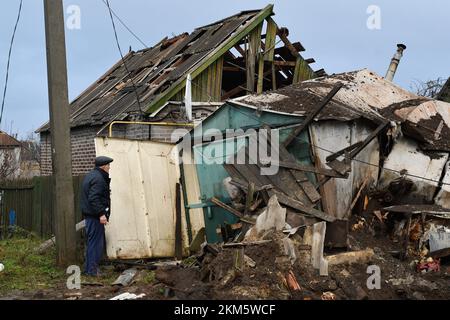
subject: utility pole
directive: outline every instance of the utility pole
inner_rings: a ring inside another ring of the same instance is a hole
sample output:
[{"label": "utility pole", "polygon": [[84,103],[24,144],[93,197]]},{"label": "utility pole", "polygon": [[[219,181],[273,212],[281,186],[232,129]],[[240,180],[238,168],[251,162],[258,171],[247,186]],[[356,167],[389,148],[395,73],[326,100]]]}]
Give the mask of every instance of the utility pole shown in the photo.
[{"label": "utility pole", "polygon": [[63,5],[62,0],[44,0],[48,81],[50,119],[51,131],[53,183],[54,188],[53,197],[53,207],[55,215],[55,232],[57,252],[57,262],[59,266],[66,267],[74,263],[76,255],[76,236],[75,229],[74,196],[72,178],[69,109],[67,79],[67,73],[65,39]]}]

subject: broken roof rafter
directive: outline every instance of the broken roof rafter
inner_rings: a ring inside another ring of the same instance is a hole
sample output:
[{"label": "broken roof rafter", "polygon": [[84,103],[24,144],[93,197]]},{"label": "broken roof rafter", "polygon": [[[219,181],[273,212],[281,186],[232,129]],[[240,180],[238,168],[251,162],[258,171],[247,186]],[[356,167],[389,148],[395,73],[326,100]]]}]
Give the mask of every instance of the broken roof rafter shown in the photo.
[{"label": "broken roof rafter", "polygon": [[[231,49],[243,38],[250,32],[253,30],[268,17],[270,17],[273,13],[273,5],[269,5],[252,19],[238,29],[234,35],[217,48],[206,57],[204,62],[197,66],[192,67],[190,71],[192,78],[195,78],[221,56]],[[183,77],[174,83],[170,88],[155,98],[147,108],[147,112],[152,112],[166,102],[185,86],[187,80]]]}]

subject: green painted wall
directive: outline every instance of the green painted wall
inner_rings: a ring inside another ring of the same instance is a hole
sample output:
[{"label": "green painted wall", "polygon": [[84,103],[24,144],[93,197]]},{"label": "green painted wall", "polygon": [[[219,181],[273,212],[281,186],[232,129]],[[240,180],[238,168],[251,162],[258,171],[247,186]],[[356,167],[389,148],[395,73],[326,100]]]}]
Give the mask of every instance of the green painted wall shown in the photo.
[{"label": "green painted wall", "polygon": [[[247,139],[239,138],[194,146],[193,150],[195,159],[197,164],[197,171],[203,202],[207,204],[207,200],[214,196],[226,203],[230,202],[229,197],[223,185],[223,180],[229,176],[222,164],[224,163],[226,159],[236,153],[239,148],[245,144]],[[201,133],[213,129],[223,132],[227,129],[243,129],[268,124],[272,126],[291,124],[295,122],[301,122],[302,118],[295,116],[286,115],[267,112],[261,112],[258,116],[255,109],[226,104],[208,118],[202,124],[202,132],[198,127],[194,132],[194,136],[199,137]],[[236,217],[225,210],[209,203],[210,207],[204,209],[207,240],[211,243],[221,242],[223,240],[216,234],[216,229],[225,223],[233,224],[239,220]],[[298,162],[307,165],[312,165],[312,160],[310,154],[309,137],[307,131],[304,131],[292,144],[288,149],[296,158]],[[280,131],[280,141],[284,141],[293,129],[285,129]],[[310,178],[315,179],[313,173]]]}]

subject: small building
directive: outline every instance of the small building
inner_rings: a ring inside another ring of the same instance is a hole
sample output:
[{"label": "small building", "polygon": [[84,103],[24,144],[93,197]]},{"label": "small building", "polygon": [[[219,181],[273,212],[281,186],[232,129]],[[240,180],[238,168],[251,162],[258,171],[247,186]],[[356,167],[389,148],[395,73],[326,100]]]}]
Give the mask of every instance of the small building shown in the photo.
[{"label": "small building", "polygon": [[[197,109],[204,109],[205,103],[213,107],[229,99],[252,93],[260,93],[326,74],[323,70],[314,71],[310,66],[314,59],[304,59],[300,52],[305,50],[300,42],[291,43],[288,38],[289,32],[287,28],[279,27],[273,18],[273,4],[259,10],[245,11],[211,24],[197,28],[191,33],[185,33],[172,38],[165,38],[151,48],[129,53],[117,63],[70,104],[71,141],[72,145],[72,169],[74,175],[83,174],[90,170],[94,162],[95,152],[94,137],[108,135],[110,123],[117,121],[128,121],[114,124],[113,133],[115,137],[144,140],[167,141],[173,130],[185,124],[191,125],[195,117],[183,113],[184,108],[181,103],[185,101],[186,83],[190,84],[192,101],[204,105]],[[51,174],[51,151],[50,127],[48,123],[38,129],[41,141],[41,170],[43,175]],[[174,119],[170,119],[173,113],[182,114]],[[159,116],[166,113],[166,118]]]}]

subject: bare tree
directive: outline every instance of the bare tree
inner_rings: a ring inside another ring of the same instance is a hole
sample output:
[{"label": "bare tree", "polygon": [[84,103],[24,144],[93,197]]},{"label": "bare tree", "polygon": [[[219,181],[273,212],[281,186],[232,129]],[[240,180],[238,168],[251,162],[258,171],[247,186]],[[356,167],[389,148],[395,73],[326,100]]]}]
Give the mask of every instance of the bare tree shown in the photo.
[{"label": "bare tree", "polygon": [[40,162],[40,143],[38,135],[33,132],[31,132],[26,136],[25,140],[21,141],[22,144],[24,148],[24,150],[22,150],[21,160],[24,161],[35,161]]},{"label": "bare tree", "polygon": [[411,87],[412,91],[416,93],[417,95],[426,97],[431,98],[436,98],[439,93],[442,89],[447,79],[441,78],[439,77],[438,79],[425,81],[416,80],[412,83]]},{"label": "bare tree", "polygon": [[1,150],[0,157],[0,181],[8,180],[12,179],[16,177],[19,171],[20,165],[18,158],[17,148],[5,148]]}]

